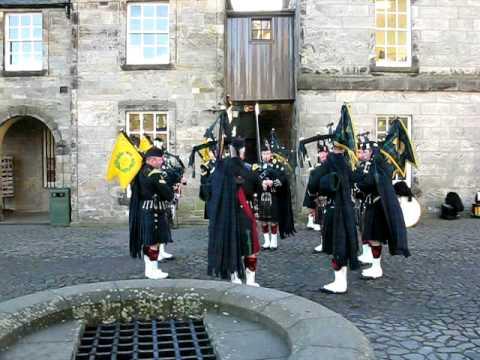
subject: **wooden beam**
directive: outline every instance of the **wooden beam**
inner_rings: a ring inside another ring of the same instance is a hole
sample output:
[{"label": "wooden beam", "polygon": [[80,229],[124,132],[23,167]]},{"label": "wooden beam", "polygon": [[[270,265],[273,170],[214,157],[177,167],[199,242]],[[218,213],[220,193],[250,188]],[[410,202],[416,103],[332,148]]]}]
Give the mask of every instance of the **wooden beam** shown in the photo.
[{"label": "wooden beam", "polygon": [[70,1],[0,1],[0,8],[5,8],[9,9],[14,8],[63,8],[70,5]]},{"label": "wooden beam", "polygon": [[295,14],[295,10],[293,10],[287,9],[289,10],[271,11],[260,11],[242,12],[238,12],[230,10],[227,10],[227,16],[230,17],[248,17],[269,16],[294,16]]}]

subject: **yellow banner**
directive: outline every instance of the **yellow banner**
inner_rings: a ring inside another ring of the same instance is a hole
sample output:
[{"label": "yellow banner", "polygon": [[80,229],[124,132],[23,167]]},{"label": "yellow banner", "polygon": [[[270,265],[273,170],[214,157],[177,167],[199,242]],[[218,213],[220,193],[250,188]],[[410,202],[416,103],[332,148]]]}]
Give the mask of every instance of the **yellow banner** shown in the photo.
[{"label": "yellow banner", "polygon": [[139,148],[140,152],[144,153],[150,149],[153,145],[149,139],[145,136],[142,136],[140,140]]},{"label": "yellow banner", "polygon": [[115,178],[117,178],[121,188],[126,189],[141,168],[142,164],[142,157],[135,147],[125,135],[124,133],[120,133],[118,136],[112,152],[108,166],[106,180],[111,181]]}]

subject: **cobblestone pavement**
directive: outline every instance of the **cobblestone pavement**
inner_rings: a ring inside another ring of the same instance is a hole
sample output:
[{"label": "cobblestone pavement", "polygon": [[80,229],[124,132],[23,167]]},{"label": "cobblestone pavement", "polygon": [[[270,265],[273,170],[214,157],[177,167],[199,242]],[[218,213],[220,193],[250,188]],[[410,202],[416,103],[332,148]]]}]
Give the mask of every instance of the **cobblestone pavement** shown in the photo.
[{"label": "cobblestone pavement", "polygon": [[[317,233],[301,230],[294,237],[281,241],[279,251],[261,253],[257,280],[264,286],[297,294],[322,304],[351,320],[370,338],[379,359],[403,360],[426,359],[456,360],[463,359],[480,360],[480,221],[475,219],[463,219],[452,222],[428,219],[409,232],[409,241],[413,256],[408,259],[386,255],[383,261],[385,276],[377,281],[361,281],[359,272],[349,273],[349,293],[345,295],[328,295],[318,292],[318,288],[333,278],[326,255],[315,255],[310,252],[318,242]],[[128,258],[127,228],[87,227],[55,228],[47,226],[28,226],[0,225],[0,301],[42,290],[88,282],[143,278],[143,262]],[[162,270],[169,272],[173,278],[195,278],[206,279],[206,256],[207,236],[205,227],[175,229],[174,235],[176,242],[167,249],[176,253],[177,259],[162,265]]]}]

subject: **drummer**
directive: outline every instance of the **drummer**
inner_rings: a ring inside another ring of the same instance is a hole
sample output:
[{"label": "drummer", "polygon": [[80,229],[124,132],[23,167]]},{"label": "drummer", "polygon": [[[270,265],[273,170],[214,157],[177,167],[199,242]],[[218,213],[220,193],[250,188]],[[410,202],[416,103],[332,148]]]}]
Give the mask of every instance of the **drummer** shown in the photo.
[{"label": "drummer", "polygon": [[354,175],[354,180],[360,190],[366,194],[366,208],[363,223],[362,242],[369,244],[372,254],[372,266],[362,271],[362,278],[367,279],[380,279],[383,275],[383,270],[381,266],[381,262],[382,246],[388,243],[390,255],[403,255],[407,258],[410,254],[407,243],[407,234],[404,220],[401,208],[393,187],[392,182],[394,168],[380,151],[376,142],[369,142],[369,146],[365,146],[363,156],[368,165],[357,169]]}]

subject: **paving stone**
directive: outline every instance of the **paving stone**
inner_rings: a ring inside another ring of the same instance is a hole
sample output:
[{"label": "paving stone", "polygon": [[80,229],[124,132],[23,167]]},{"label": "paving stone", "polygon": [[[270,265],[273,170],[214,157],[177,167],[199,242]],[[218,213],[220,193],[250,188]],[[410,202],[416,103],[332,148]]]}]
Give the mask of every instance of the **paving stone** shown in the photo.
[{"label": "paving stone", "polygon": [[473,360],[480,360],[480,352],[473,352],[467,351],[469,352],[465,352],[465,356],[466,355],[468,359]]},{"label": "paving stone", "polygon": [[[379,281],[365,282],[360,280],[358,272],[348,272],[349,294],[340,296],[321,294],[318,289],[333,278],[328,256],[310,253],[319,242],[318,233],[306,231],[299,224],[296,236],[281,240],[277,252],[262,252],[259,257],[257,280],[261,285],[295,294],[321,304],[353,322],[371,341],[378,359],[405,360],[407,356],[419,355],[429,360],[451,360],[463,356],[467,359],[480,360],[480,355],[477,350],[480,346],[480,283],[473,280],[480,278],[478,243],[480,223],[477,219],[462,219],[452,222],[423,218],[421,224],[407,231],[412,258],[390,257],[386,251],[382,260],[385,276]],[[42,290],[93,282],[143,279],[143,261],[128,258],[128,233],[126,228],[90,227],[53,228],[48,226],[0,226],[1,241],[0,256],[0,302]],[[176,255],[176,260],[162,263],[161,268],[176,279],[212,279],[206,275],[206,260],[208,239],[206,227],[193,227],[174,230],[174,244],[168,246],[168,250]],[[50,294],[62,296],[62,292],[54,291]],[[63,293],[68,300],[68,288]],[[247,292],[255,289],[237,290]]]},{"label": "paving stone", "polygon": [[425,356],[421,354],[408,354],[402,357],[405,359],[408,360],[425,360]]}]

